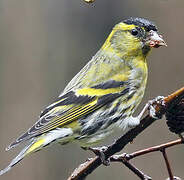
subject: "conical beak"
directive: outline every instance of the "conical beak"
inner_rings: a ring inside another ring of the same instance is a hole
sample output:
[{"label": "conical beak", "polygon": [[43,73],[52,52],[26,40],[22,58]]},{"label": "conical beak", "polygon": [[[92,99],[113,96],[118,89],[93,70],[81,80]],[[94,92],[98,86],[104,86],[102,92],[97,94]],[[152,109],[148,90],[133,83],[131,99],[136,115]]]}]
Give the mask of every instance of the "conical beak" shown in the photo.
[{"label": "conical beak", "polygon": [[157,35],[159,34],[155,31],[151,30],[149,33],[149,37],[148,42],[150,47],[159,48],[157,47],[163,46],[167,46],[167,45],[163,39],[164,38],[160,35]]}]

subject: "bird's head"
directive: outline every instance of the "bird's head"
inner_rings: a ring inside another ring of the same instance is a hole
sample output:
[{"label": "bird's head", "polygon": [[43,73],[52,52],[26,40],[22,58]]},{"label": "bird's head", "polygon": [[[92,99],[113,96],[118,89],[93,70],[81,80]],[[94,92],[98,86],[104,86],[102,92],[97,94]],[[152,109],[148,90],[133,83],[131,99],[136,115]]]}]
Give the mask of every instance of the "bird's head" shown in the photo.
[{"label": "bird's head", "polygon": [[118,54],[122,56],[129,56],[129,55],[133,56],[140,55],[141,53],[146,56],[151,49],[152,47],[157,48],[161,46],[167,46],[162,36],[158,34],[158,30],[155,24],[152,22],[146,19],[142,18],[130,18],[123,21],[116,25],[115,26],[106,41],[102,48],[112,51],[113,50]]}]

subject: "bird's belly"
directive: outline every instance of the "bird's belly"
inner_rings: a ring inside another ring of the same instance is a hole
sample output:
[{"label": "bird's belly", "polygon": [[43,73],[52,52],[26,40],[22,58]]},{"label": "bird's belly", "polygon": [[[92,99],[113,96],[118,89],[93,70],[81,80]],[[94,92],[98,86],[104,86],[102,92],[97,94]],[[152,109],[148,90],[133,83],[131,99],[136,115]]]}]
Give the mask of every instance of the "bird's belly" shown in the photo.
[{"label": "bird's belly", "polygon": [[112,103],[107,104],[107,105],[93,113],[85,117],[80,119],[79,121],[81,124],[82,128],[80,133],[78,137],[76,138],[82,146],[90,146],[98,143],[113,132],[117,127],[121,126],[121,129],[122,127],[124,132],[127,127],[128,127],[128,123],[127,125],[124,120],[131,116],[140,102],[144,93],[137,91],[135,92],[129,93],[127,96],[121,97]]}]

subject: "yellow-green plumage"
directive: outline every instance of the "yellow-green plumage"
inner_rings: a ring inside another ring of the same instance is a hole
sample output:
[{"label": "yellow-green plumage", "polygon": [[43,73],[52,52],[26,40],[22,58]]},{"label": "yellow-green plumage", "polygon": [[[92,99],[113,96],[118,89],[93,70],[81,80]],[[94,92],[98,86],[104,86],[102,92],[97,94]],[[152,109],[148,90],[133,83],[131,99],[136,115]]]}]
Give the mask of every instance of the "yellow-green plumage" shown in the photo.
[{"label": "yellow-green plumage", "polygon": [[9,149],[17,145],[22,142],[28,142],[28,144],[10,164],[8,167],[0,172],[1,175],[7,171],[25,156],[42,148],[55,141],[64,144],[71,141],[79,142],[81,146],[90,146],[98,142],[113,131],[117,127],[121,127],[124,129],[137,124],[131,116],[141,101],[145,90],[148,72],[146,58],[151,48],[149,45],[149,40],[148,38],[151,31],[157,32],[157,30],[154,24],[146,19],[138,18],[131,18],[116,25],[102,47],[88,63],[70,82],[55,102],[46,108],[42,113],[36,124],[9,146]]}]

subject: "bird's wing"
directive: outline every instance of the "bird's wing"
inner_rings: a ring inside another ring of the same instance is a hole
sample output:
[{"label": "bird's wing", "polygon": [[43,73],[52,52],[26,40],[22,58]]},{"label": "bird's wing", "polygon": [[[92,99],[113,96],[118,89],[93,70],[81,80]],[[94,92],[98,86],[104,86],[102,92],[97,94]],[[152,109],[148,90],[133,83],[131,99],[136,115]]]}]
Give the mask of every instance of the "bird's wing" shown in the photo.
[{"label": "bird's wing", "polygon": [[25,133],[18,138],[15,142],[11,143],[7,149],[14,147],[20,143],[31,138],[38,136],[56,128],[60,128],[64,126],[64,125],[68,125],[72,122],[78,119],[95,111],[108,103],[112,102],[119,97],[125,94],[130,90],[126,82],[119,82],[114,80],[110,80],[102,84],[99,84],[90,88],[82,88],[77,91],[71,91],[65,94],[58,98],[56,102],[47,107],[42,113],[39,120]]}]

